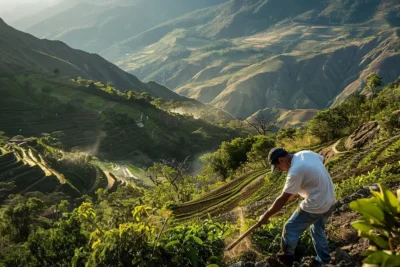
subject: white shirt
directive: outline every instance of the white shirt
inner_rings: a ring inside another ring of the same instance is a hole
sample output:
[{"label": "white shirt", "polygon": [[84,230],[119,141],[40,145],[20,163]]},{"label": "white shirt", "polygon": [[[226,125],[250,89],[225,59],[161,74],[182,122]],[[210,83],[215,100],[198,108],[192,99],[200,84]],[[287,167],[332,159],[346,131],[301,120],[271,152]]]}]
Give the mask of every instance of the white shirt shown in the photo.
[{"label": "white shirt", "polygon": [[336,201],[335,198],[334,186],[331,178],[323,163],[324,157],[311,151],[301,151],[295,154],[294,154],[291,162],[291,166],[289,170],[283,192],[291,194],[298,194],[305,199],[300,204],[301,209],[309,213],[320,214],[327,212]]}]

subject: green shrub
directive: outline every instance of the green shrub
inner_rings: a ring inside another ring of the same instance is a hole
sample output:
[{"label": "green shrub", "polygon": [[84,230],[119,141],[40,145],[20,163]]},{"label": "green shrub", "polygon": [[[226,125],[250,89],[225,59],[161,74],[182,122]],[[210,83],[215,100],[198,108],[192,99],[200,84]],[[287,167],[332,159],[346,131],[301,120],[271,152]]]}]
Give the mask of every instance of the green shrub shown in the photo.
[{"label": "green shrub", "polygon": [[386,267],[392,267],[399,266],[400,258],[400,189],[397,193],[398,197],[396,198],[394,194],[387,188],[380,184],[380,192],[371,191],[374,197],[369,199],[360,199],[350,203],[350,208],[364,215],[358,220],[352,223],[353,227],[358,230],[361,237],[367,237],[372,245],[364,255],[368,257],[362,262],[369,264],[377,264]]}]

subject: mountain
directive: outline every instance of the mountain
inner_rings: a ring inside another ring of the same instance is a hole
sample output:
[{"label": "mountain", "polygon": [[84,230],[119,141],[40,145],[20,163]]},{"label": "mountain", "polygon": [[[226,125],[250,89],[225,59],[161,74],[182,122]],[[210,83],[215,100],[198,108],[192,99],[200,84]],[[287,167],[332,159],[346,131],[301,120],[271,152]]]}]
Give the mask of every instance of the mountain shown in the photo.
[{"label": "mountain", "polygon": [[115,0],[108,2],[80,2],[74,7],[57,14],[29,28],[30,33],[54,39],[60,39],[73,46],[100,54],[123,69],[134,74],[144,81],[155,81],[182,95],[209,103],[238,117],[245,118],[263,109],[274,108],[285,110],[298,109],[322,109],[341,102],[351,93],[364,87],[365,76],[376,71],[386,82],[398,78],[400,71],[397,67],[399,60],[400,3],[395,0],[358,0],[354,1],[338,0],[321,1],[317,0],[255,0],[197,1],[130,1]]},{"label": "mountain", "polygon": [[104,83],[111,82],[118,88],[122,90],[133,90],[141,92],[147,92],[155,96],[172,99],[176,99],[181,97],[162,86],[155,86],[144,83],[131,74],[127,73],[96,54],[92,54],[79,50],[72,49],[67,45],[59,41],[42,40],[28,34],[19,31],[9,26],[0,18],[0,62],[20,65],[27,69],[39,71],[41,70],[50,71],[57,69],[63,75],[67,75],[73,78],[79,77],[101,81]]},{"label": "mountain", "polygon": [[14,27],[20,30],[25,31],[32,26],[52,17],[56,14],[60,13],[73,7],[79,2],[76,0],[70,0],[68,1],[58,1],[52,5],[47,8],[43,9],[42,9],[38,12],[30,12],[28,16],[24,16],[14,21],[10,21],[10,24]]},{"label": "mountain", "polygon": [[399,62],[399,47],[400,5],[398,1],[387,0],[379,1],[271,1],[254,0],[250,1],[230,1],[215,7],[191,13],[135,36],[103,51],[102,55],[144,80],[154,80],[167,86],[180,94],[206,102],[240,117],[246,117],[262,109],[274,107],[284,109],[322,109],[341,101],[354,91],[363,88],[366,75],[373,71],[383,77],[385,82],[395,79],[400,75],[400,69],[395,67]]},{"label": "mountain", "polygon": [[14,0],[12,1],[4,1],[0,2],[0,16],[8,21],[16,22],[17,21],[32,14],[37,13],[50,7],[59,0],[42,0],[38,1],[32,0]]},{"label": "mountain", "polygon": [[[227,0],[205,0],[201,1],[191,0],[139,0],[129,1],[125,0],[105,1],[70,0],[59,3],[57,7],[50,10],[44,11],[45,15],[40,22],[34,21],[30,27],[25,27],[22,29],[41,38],[54,39],[65,41],[73,47],[92,52],[99,52],[116,43],[154,27],[162,23],[170,20],[197,9],[216,5]],[[16,23],[16,27],[24,25]],[[53,17],[47,15],[53,13]],[[67,4],[69,8],[64,8]]]}]

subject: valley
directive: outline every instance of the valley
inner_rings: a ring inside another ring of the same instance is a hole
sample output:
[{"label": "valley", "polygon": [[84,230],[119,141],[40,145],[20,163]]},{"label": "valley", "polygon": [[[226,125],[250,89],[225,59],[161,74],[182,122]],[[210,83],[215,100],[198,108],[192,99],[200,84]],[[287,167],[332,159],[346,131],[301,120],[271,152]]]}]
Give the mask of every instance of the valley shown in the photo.
[{"label": "valley", "polygon": [[[400,2],[396,0],[204,0],[42,0],[27,14],[30,4],[21,0],[0,7],[0,55],[0,267],[70,266],[205,267],[281,267],[286,266],[317,267],[371,266],[398,267],[400,260],[400,70]],[[304,216],[311,231],[298,232],[291,230],[291,223]],[[289,233],[295,234],[293,252],[279,253]],[[255,224],[256,228],[230,251],[228,246]],[[306,208],[309,202],[324,208],[324,213],[311,212]],[[315,202],[316,181],[326,186]],[[301,207],[299,194],[307,199]],[[19,5],[22,14],[12,13]],[[308,175],[318,171],[318,178]]]}]

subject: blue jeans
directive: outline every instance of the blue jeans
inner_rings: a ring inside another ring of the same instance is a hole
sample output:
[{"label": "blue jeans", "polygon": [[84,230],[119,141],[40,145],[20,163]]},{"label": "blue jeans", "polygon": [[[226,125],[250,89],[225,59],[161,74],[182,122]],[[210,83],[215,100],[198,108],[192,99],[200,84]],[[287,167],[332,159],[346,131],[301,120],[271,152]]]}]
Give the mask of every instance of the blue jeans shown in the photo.
[{"label": "blue jeans", "polygon": [[330,257],[328,244],[325,233],[325,225],[329,217],[335,209],[333,205],[328,212],[321,214],[315,214],[309,213],[304,211],[299,208],[295,211],[286,223],[283,230],[282,237],[281,248],[283,253],[288,256],[292,256],[294,255],[297,244],[299,238],[306,229],[310,226],[310,230],[314,247],[317,254],[317,260],[327,263],[330,261]]}]

